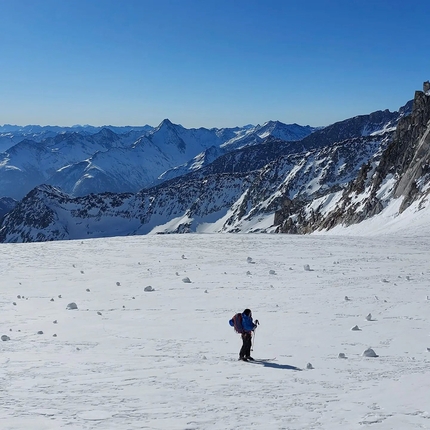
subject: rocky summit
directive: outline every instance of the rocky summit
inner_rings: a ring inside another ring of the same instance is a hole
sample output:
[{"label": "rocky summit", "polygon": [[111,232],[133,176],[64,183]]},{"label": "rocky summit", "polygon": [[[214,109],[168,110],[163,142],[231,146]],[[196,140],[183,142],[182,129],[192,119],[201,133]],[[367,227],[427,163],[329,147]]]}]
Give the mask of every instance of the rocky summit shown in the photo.
[{"label": "rocky summit", "polygon": [[[333,190],[316,200],[285,202],[282,208],[276,213],[275,217],[279,232],[290,233],[302,233],[330,229],[339,224],[346,226],[360,222],[378,214],[394,201],[399,203],[398,214],[402,212],[413,203],[417,204],[418,209],[426,204],[426,200],[429,190],[430,99],[430,95],[422,91],[416,91],[412,104],[412,112],[404,115],[399,120],[393,136],[388,141],[386,145],[382,145],[380,154],[372,157],[360,167],[357,177],[346,185],[342,190]],[[293,205],[295,210],[290,210]]]}]

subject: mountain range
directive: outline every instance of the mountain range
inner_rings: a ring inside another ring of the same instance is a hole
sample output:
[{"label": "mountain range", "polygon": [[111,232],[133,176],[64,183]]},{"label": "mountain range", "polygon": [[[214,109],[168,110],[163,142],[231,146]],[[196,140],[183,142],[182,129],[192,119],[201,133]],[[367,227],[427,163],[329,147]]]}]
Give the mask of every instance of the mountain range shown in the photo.
[{"label": "mountain range", "polygon": [[397,215],[410,206],[418,209],[425,205],[429,184],[428,167],[430,94],[417,90],[414,97],[396,112],[384,110],[358,116],[321,128],[304,127],[271,121],[261,126],[249,126],[230,129],[188,129],[165,120],[157,127],[149,130],[129,130],[122,134],[106,128],[93,133],[62,132],[39,142],[22,140],[0,155],[0,189],[3,196],[21,199],[5,216],[0,229],[0,240],[4,242],[24,242],[157,233],[218,232],[269,232],[302,233],[330,229],[338,225],[347,226],[377,215],[391,205],[398,205]]},{"label": "mountain range", "polygon": [[[49,184],[73,196],[84,196],[92,193],[111,192],[135,192],[187,172],[195,170],[213,161],[218,156],[242,147],[260,144],[267,136],[274,136],[288,141],[300,139],[310,134],[314,129],[308,126],[288,125],[272,121],[263,125],[221,129],[187,129],[166,119],[156,128],[140,127],[133,129],[124,127],[116,132],[111,128],[105,127],[92,134],[90,127],[71,131],[57,128],[24,127],[14,131],[7,127],[3,137],[8,136],[10,146],[0,153],[0,196],[20,199],[38,185]],[[34,138],[29,139],[30,132]]]}]

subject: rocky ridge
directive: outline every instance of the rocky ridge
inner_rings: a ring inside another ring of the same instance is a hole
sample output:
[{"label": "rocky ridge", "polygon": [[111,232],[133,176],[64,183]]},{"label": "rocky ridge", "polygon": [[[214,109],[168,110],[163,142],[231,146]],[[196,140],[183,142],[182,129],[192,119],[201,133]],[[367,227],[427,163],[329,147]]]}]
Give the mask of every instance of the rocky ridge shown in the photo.
[{"label": "rocky ridge", "polygon": [[386,147],[379,158],[372,158],[362,165],[356,178],[352,181],[342,190],[333,190],[317,200],[285,200],[283,206],[275,215],[275,223],[278,227],[276,231],[284,233],[307,233],[318,230],[328,230],[338,225],[346,226],[358,223],[379,213],[394,199],[401,199],[399,214],[415,201],[420,201],[423,205],[429,192],[430,180],[429,174],[430,152],[430,95],[424,91],[416,91],[413,101],[413,107],[410,115],[404,115],[398,123],[393,139]]}]

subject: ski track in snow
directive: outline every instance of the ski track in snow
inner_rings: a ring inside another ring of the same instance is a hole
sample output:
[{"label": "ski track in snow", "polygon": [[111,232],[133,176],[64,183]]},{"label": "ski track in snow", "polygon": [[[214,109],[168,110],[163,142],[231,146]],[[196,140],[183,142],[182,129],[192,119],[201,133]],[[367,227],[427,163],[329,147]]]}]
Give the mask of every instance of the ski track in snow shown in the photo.
[{"label": "ski track in snow", "polygon": [[[0,426],[1,430],[108,429],[122,430],[141,429],[355,429],[430,428],[430,352],[429,324],[430,320],[428,240],[389,236],[380,238],[268,235],[162,235],[30,244],[1,244],[0,334],[11,338],[1,343]],[[254,365],[237,361],[240,339],[227,324],[233,314],[249,306],[261,323],[256,332],[254,357],[277,357],[276,362]],[[362,357],[362,352],[371,346],[379,358]],[[78,310],[65,310],[70,301],[78,304]],[[155,291],[143,292],[149,284]],[[346,359],[338,359],[338,353],[345,353]],[[357,324],[361,331],[350,331]],[[187,276],[192,283],[181,282]],[[370,312],[373,320],[365,320]]]}]

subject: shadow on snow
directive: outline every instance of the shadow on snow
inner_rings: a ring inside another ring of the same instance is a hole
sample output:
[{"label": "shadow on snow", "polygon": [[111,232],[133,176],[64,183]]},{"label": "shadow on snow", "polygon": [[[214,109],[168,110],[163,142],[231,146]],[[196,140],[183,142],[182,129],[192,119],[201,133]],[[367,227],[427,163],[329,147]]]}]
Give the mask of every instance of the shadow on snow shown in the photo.
[{"label": "shadow on snow", "polygon": [[294,366],[284,364],[280,364],[272,362],[266,361],[262,361],[254,360],[256,361],[252,361],[249,363],[255,364],[262,365],[262,366],[276,369],[291,370],[301,371],[303,370],[299,368]]}]

